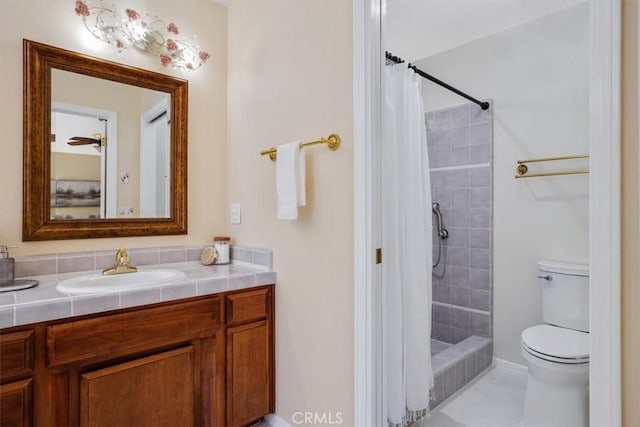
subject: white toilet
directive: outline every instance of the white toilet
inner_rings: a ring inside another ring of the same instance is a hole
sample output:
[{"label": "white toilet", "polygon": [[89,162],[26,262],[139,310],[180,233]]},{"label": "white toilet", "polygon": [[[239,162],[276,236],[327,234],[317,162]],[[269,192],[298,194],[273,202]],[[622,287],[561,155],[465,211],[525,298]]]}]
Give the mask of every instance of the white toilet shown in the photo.
[{"label": "white toilet", "polygon": [[521,350],[528,367],[528,372],[523,415],[521,423],[522,427],[584,427],[589,425],[588,387],[589,365],[589,273],[588,266],[547,261],[539,261],[538,266],[538,281],[542,288],[543,304],[543,324],[525,329],[521,335]]}]

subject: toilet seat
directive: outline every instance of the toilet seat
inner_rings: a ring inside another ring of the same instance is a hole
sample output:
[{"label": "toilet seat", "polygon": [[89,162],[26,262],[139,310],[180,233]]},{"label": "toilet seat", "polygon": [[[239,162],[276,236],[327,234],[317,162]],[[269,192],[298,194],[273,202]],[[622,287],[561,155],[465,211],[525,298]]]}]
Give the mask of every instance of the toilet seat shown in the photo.
[{"label": "toilet seat", "polygon": [[589,362],[589,333],[578,331],[545,324],[528,328],[523,331],[521,335],[521,341],[523,349],[533,356],[545,360],[556,363],[569,364],[581,364]]}]

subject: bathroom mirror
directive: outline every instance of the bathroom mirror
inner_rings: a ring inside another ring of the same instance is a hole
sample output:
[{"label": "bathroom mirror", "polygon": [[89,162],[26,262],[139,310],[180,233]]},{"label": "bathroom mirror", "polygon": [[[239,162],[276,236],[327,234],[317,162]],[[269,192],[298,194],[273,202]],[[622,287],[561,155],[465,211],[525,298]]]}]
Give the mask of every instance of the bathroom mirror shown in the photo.
[{"label": "bathroom mirror", "polygon": [[24,149],[23,241],[180,234],[187,232],[186,170],[187,166],[187,81],[169,76],[120,64],[26,40],[24,46]]}]

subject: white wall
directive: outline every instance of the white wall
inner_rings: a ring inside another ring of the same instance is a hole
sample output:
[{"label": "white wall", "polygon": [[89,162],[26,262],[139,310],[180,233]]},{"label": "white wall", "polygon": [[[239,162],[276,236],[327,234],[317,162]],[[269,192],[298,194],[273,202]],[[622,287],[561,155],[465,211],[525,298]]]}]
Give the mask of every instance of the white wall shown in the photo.
[{"label": "white wall", "polygon": [[466,0],[386,0],[385,31],[385,41],[389,50],[408,61],[413,61],[440,53],[460,45],[527,22],[576,4],[586,2],[586,0],[496,0],[488,1]]},{"label": "white wall", "polygon": [[[499,358],[522,363],[519,347],[520,332],[526,327],[541,323],[541,290],[535,278],[537,260],[544,259],[588,263],[588,175],[514,180],[516,161],[520,159],[588,153],[588,5],[583,3],[565,10],[461,46],[418,62],[419,67],[476,97],[494,99],[494,335],[495,342],[494,353]],[[459,104],[464,100],[427,81],[424,86],[425,111],[430,111]],[[575,164],[558,165],[571,168]]]},{"label": "white wall", "polygon": [[[227,72],[226,55],[227,43],[226,8],[207,0],[186,0],[179,2],[168,0],[132,0],[123,6],[137,8],[176,23],[184,36],[197,35],[201,46],[211,54],[210,61],[192,74],[162,67],[156,57],[131,48],[119,55],[113,47],[97,40],[86,29],[82,21],[74,12],[74,2],[66,0],[0,0],[0,52],[2,59],[0,63],[0,117],[2,117],[3,137],[0,141],[0,182],[0,244],[19,244],[16,255],[29,255],[134,247],[195,244],[210,241],[211,235],[226,232],[226,108]],[[188,214],[189,235],[43,242],[21,242],[22,203],[22,43],[23,38],[138,67],[179,77],[189,81],[188,156],[188,200],[190,208]]]},{"label": "white wall", "polygon": [[[276,290],[276,330],[277,414],[292,425],[294,412],[332,413],[334,423],[340,411],[344,426],[353,426],[353,240],[352,3],[346,0],[299,0],[295,1],[233,0],[228,7],[229,37],[229,131],[228,153],[229,175],[229,202],[242,205],[242,225],[229,227],[231,236],[239,243],[273,248],[278,279]],[[258,154],[263,149],[292,141],[325,137],[334,132],[342,136],[342,147],[333,153],[322,145],[304,149],[307,163],[307,206],[301,209],[298,221],[276,220],[275,163]]]}]

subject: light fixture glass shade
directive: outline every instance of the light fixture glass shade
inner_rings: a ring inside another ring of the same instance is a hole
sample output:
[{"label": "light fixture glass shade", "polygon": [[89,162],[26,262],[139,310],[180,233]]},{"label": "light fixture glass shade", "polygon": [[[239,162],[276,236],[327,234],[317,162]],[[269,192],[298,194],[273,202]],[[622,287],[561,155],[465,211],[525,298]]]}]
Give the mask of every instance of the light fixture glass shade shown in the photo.
[{"label": "light fixture glass shade", "polygon": [[201,49],[197,43],[195,37],[184,39],[180,37],[178,27],[174,22],[167,23],[156,15],[152,15],[129,8],[125,9],[123,13],[118,10],[115,5],[107,5],[101,0],[75,0],[75,13],[81,17],[87,30],[96,38],[112,45],[120,52],[131,46],[143,51],[156,55],[163,66],[171,66],[177,69],[192,71],[201,67],[210,57],[209,53]]}]

